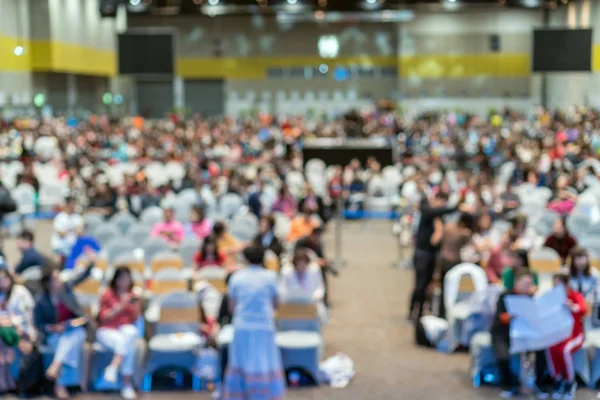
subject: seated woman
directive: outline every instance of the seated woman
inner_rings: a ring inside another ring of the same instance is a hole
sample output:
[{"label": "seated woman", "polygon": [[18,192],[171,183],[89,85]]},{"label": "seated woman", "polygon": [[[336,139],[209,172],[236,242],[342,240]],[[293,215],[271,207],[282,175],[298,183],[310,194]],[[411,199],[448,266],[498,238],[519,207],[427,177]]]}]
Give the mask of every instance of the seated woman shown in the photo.
[{"label": "seated woman", "polygon": [[270,250],[274,252],[279,258],[284,250],[282,245],[279,240],[274,234],[275,224],[275,219],[272,215],[268,215],[262,217],[260,221],[260,231],[258,235],[254,238],[254,245],[262,246],[266,250]]},{"label": "seated woman", "polygon": [[528,254],[526,250],[521,249],[517,249],[513,254],[512,261],[511,265],[504,270],[502,274],[502,279],[503,285],[506,290],[513,290],[515,277],[517,272],[525,269],[531,272],[534,281],[534,285],[537,286],[538,284],[538,276],[536,272],[530,269]]},{"label": "seated woman", "polygon": [[224,265],[230,267],[237,265],[237,257],[246,246],[235,238],[227,229],[227,226],[224,222],[220,221],[214,224],[213,231],[219,249],[225,253],[226,259]]},{"label": "seated woman", "polygon": [[203,207],[198,205],[194,205],[191,209],[190,214],[190,222],[184,226],[185,232],[185,237],[193,236],[204,239],[212,233],[213,226],[211,221],[205,217],[205,212]]},{"label": "seated woman", "polygon": [[109,366],[105,369],[104,378],[107,382],[116,382],[120,372],[123,382],[121,393],[122,397],[127,400],[136,398],[136,393],[133,387],[133,376],[136,366],[136,340],[140,335],[135,324],[141,313],[141,301],[134,293],[131,272],[128,267],[122,266],[116,268],[115,272],[109,287],[103,294],[100,300],[100,307],[98,317],[98,329],[96,335],[96,339],[100,344],[115,353]]},{"label": "seated woman", "polygon": [[553,230],[550,236],[546,240],[544,246],[554,249],[560,256],[564,264],[571,251],[576,245],[576,240],[571,236],[567,230],[565,220],[561,218],[555,221],[553,225]]},{"label": "seated woman", "polygon": [[556,388],[552,398],[568,399],[569,400],[575,399],[575,395],[577,387],[574,365],[573,355],[583,346],[584,340],[584,319],[587,312],[587,306],[584,296],[569,286],[569,276],[564,273],[560,273],[553,276],[554,286],[563,285],[567,294],[566,304],[572,313],[574,323],[571,335],[566,339],[548,349],[550,367],[549,369],[556,382]]},{"label": "seated woman", "polygon": [[[511,316],[508,312],[504,300],[507,295],[531,295],[535,287],[532,273],[526,269],[517,272],[512,290],[508,290],[501,294],[498,300],[496,312],[493,324],[491,329],[492,347],[496,356],[497,361],[501,376],[501,382],[502,390],[501,397],[508,398],[518,394],[520,386],[519,379],[513,375],[510,366],[510,326]],[[540,394],[546,394],[546,388],[543,386],[546,367],[544,351],[536,352],[536,362],[535,366],[536,376],[536,388]]]},{"label": "seated woman", "polygon": [[569,268],[570,272],[570,277],[569,286],[583,295],[587,300],[592,301],[595,299],[598,286],[598,276],[596,270],[591,267],[588,252],[582,248],[575,248],[571,253],[571,260]]},{"label": "seated woman", "polygon": [[11,367],[15,360],[15,351],[18,346],[23,353],[25,349],[25,342],[29,343],[35,341],[35,329],[33,323],[32,311],[34,306],[34,301],[29,291],[23,286],[15,284],[13,276],[6,268],[0,269],[0,395],[16,389],[16,384],[11,371]]},{"label": "seated woman", "polygon": [[499,245],[491,251],[486,266],[486,270],[489,283],[496,284],[501,283],[504,269],[508,266],[512,265],[513,261],[513,247],[517,236],[510,230],[504,233]]},{"label": "seated woman", "polygon": [[321,320],[324,321],[326,316],[326,309],[324,303],[325,287],[320,266],[316,263],[311,261],[309,254],[309,250],[305,248],[296,248],[292,260],[291,265],[285,265],[281,270],[279,281],[279,292],[281,301],[300,299],[308,299],[315,302],[318,307]]},{"label": "seated woman", "polygon": [[184,228],[181,222],[177,221],[175,218],[174,210],[168,207],[164,209],[164,220],[153,225],[150,235],[154,237],[161,237],[174,247],[177,247],[184,237]]},{"label": "seated woman", "polygon": [[298,210],[295,198],[290,192],[287,186],[283,185],[280,190],[278,195],[275,200],[271,208],[271,212],[280,212],[291,218],[295,216]]},{"label": "seated woman", "polygon": [[89,263],[86,269],[76,274],[72,278],[65,282],[60,279],[58,269],[46,267],[41,281],[43,292],[37,301],[34,310],[34,319],[39,341],[54,350],[54,356],[52,362],[46,371],[46,377],[50,380],[56,380],[54,387],[55,396],[60,399],[68,398],[69,394],[64,385],[62,373],[62,367],[65,365],[75,369],[79,367],[84,343],[87,337],[86,326],[88,321],[84,310],[79,303],[73,291],[74,287],[86,280],[89,276],[93,267],[96,256],[92,250],[86,248],[85,253]]},{"label": "seated woman", "polygon": [[204,241],[200,249],[200,251],[195,254],[194,259],[195,264],[197,270],[207,266],[224,266],[227,258],[226,254],[222,251],[220,249],[217,243],[217,238],[213,235],[209,235]]}]

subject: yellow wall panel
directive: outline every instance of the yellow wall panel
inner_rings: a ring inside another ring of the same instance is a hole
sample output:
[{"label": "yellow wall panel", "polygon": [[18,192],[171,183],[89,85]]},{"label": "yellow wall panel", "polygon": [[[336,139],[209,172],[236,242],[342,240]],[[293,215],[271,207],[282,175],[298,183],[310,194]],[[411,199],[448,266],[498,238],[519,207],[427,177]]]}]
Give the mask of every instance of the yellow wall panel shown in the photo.
[{"label": "yellow wall panel", "polygon": [[592,71],[595,72],[600,72],[600,44],[593,44],[592,51]]},{"label": "yellow wall panel", "polygon": [[473,54],[453,55],[427,54],[399,57],[398,62],[399,73],[401,77],[418,77],[424,79],[457,78],[465,78],[478,76],[501,77],[521,77],[530,75],[530,56],[525,54],[510,54],[496,53],[494,54]]},{"label": "yellow wall panel", "polygon": [[[0,35],[0,71],[17,72],[26,72],[30,71],[31,59],[32,52],[28,45],[28,43],[16,38],[3,36]],[[20,56],[16,56],[14,53],[14,48],[18,45],[24,46],[25,52]]]}]

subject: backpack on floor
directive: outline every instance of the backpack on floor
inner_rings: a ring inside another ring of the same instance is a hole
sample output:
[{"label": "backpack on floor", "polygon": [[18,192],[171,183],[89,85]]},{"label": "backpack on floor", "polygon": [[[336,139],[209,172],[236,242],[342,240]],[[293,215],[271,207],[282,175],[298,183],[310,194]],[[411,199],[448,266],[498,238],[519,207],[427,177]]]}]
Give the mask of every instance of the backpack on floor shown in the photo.
[{"label": "backpack on floor", "polygon": [[415,340],[418,345],[431,348],[435,348],[445,339],[448,328],[448,322],[444,319],[433,316],[424,316],[419,319],[415,325]]},{"label": "backpack on floor", "polygon": [[35,347],[30,354],[23,355],[20,362],[17,385],[17,392],[19,396],[24,397],[36,396],[42,394],[45,388],[44,370],[42,356],[38,350]]}]

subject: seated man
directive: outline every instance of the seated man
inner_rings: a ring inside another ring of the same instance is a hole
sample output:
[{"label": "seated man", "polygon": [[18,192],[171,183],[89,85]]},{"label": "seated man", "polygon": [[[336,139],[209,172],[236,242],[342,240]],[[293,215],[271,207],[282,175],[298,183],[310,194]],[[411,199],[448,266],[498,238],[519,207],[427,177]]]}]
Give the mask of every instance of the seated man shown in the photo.
[{"label": "seated man", "polygon": [[16,275],[23,273],[27,269],[34,266],[44,267],[46,261],[45,257],[34,248],[34,237],[32,232],[28,231],[23,231],[17,240],[17,246],[21,253],[21,259],[15,267],[14,272]]},{"label": "seated man", "polygon": [[52,250],[64,259],[69,255],[77,237],[76,231],[76,227],[82,223],[83,218],[74,211],[77,203],[75,197],[67,197],[65,200],[65,205],[63,211],[58,214],[55,218],[53,224],[54,231],[52,235],[51,242]]},{"label": "seated man", "polygon": [[318,227],[321,224],[313,218],[312,218],[314,210],[308,205],[305,205],[302,209],[302,214],[297,216],[291,221],[290,228],[287,238],[288,242],[294,242],[298,240],[311,234],[314,228]]}]

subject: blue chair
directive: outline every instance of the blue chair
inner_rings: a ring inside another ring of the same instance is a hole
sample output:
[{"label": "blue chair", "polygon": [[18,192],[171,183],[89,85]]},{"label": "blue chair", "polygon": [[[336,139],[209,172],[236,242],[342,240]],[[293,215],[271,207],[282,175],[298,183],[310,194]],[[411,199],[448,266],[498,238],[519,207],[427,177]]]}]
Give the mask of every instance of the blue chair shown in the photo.
[{"label": "blue chair", "polygon": [[[143,391],[150,391],[152,386],[152,378],[154,373],[165,367],[181,369],[192,372],[196,364],[197,357],[196,352],[202,344],[202,339],[198,333],[199,310],[196,295],[188,292],[173,292],[154,299],[160,308],[159,317],[155,325],[155,335],[148,341],[148,358],[142,387]],[[200,379],[193,375],[193,391],[200,391],[201,384]]]}]

